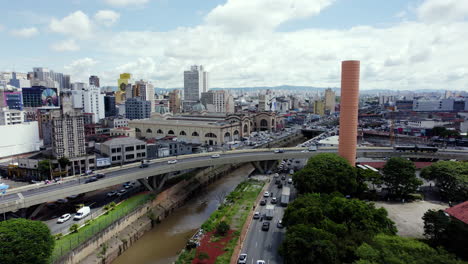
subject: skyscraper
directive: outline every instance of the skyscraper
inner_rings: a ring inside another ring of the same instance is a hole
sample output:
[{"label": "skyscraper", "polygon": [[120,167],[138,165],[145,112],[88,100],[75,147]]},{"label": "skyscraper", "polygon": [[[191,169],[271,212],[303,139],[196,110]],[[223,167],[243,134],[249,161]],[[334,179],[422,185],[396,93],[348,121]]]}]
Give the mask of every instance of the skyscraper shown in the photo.
[{"label": "skyscraper", "polygon": [[117,112],[115,100],[115,96],[110,95],[106,95],[105,97],[104,95],[104,101],[105,117],[117,116]]},{"label": "skyscraper", "polygon": [[208,91],[209,87],[209,76],[208,72],[204,71],[202,64],[199,66],[195,65],[191,67],[190,71],[184,71],[184,101],[191,102],[196,102],[200,100],[201,93]]},{"label": "skyscraper", "polygon": [[336,99],[335,92],[331,89],[329,88],[325,90],[325,111],[328,114],[333,114],[335,111],[335,97]]},{"label": "skyscraper", "polygon": [[169,108],[172,113],[179,113],[181,109],[181,101],[180,90],[176,89],[169,93]]},{"label": "skyscraper", "polygon": [[98,76],[93,75],[89,77],[89,85],[91,86],[100,87],[100,81]]},{"label": "skyscraper", "polygon": [[133,96],[131,97],[139,97],[143,100],[150,101],[151,105],[151,112],[154,112],[155,106],[154,86],[150,83],[146,81],[141,80],[134,83],[136,84],[132,87],[133,90]]},{"label": "skyscraper", "polygon": [[127,88],[131,88],[132,81],[131,78],[131,74],[129,73],[122,73],[121,75],[120,73],[120,78],[118,80],[118,89],[116,93],[115,94],[116,100],[116,104],[121,104],[125,103],[126,97],[127,91],[126,93]]},{"label": "skyscraper", "polygon": [[339,145],[339,155],[346,159],[350,164],[354,166],[356,158],[357,135],[358,113],[359,93],[360,61],[343,61],[342,64],[341,89],[340,118]]},{"label": "skyscraper", "polygon": [[101,118],[102,120],[105,116],[104,95],[100,93],[100,89],[95,86],[90,86],[84,88],[80,90],[72,90],[73,100],[73,104],[74,108],[82,108],[84,113],[93,113],[92,122],[97,124]]}]

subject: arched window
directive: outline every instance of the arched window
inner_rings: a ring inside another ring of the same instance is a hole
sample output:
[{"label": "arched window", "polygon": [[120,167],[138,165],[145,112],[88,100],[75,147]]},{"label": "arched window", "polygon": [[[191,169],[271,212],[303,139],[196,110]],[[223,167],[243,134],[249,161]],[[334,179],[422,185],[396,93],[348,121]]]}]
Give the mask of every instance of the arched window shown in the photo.
[{"label": "arched window", "polygon": [[275,119],[272,119],[272,126],[275,126]]},{"label": "arched window", "polygon": [[226,132],[224,136],[226,137],[230,137],[230,133],[228,132]]},{"label": "arched window", "polygon": [[245,124],[243,130],[244,133],[247,133],[248,132],[248,128],[247,124]]},{"label": "arched window", "polygon": [[260,126],[265,127],[269,126],[268,125],[268,123],[266,119],[262,119],[260,122]]},{"label": "arched window", "polygon": [[173,130],[169,130],[168,133],[170,135],[174,135],[174,131]]},{"label": "arched window", "polygon": [[205,137],[210,138],[216,138],[218,137],[214,134],[212,133],[209,133],[205,134]]},{"label": "arched window", "polygon": [[142,131],[138,128],[135,128],[135,132],[139,133],[140,132]]},{"label": "arched window", "polygon": [[159,134],[164,134],[162,130],[160,129],[158,129],[157,132]]},{"label": "arched window", "polygon": [[186,136],[186,132],[185,131],[181,131],[179,135],[184,136]]},{"label": "arched window", "polygon": [[233,134],[236,135],[240,134],[239,133],[238,129],[237,131],[236,129]]},{"label": "arched window", "polygon": [[192,133],[193,138],[194,137],[198,137],[199,135],[196,131]]},{"label": "arched window", "polygon": [[148,128],[146,131],[146,133],[152,133],[152,130]]}]

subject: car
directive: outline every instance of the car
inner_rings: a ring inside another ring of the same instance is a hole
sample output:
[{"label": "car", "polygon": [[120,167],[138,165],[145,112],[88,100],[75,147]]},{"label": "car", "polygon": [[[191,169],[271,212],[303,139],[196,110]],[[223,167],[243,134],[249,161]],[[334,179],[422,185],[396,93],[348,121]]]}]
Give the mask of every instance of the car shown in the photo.
[{"label": "car", "polygon": [[124,186],[125,189],[129,189],[133,187],[133,185],[129,184]]},{"label": "car", "polygon": [[96,178],[99,179],[106,177],[104,176],[106,175],[102,173],[98,173],[97,175],[96,173]]},{"label": "car", "polygon": [[56,203],[63,204],[67,203],[69,201],[66,199],[58,199],[56,202]]},{"label": "car", "polygon": [[265,264],[267,263],[263,260],[257,260],[256,264]]},{"label": "car", "polygon": [[171,164],[176,164],[177,162],[177,160],[170,160],[166,163]]},{"label": "car", "polygon": [[303,153],[310,152],[308,150],[304,150],[300,151]]},{"label": "car", "polygon": [[279,220],[277,223],[277,227],[280,228],[280,229],[284,227],[283,222],[282,224],[282,220]]},{"label": "car", "polygon": [[277,179],[276,181],[275,179],[275,184],[277,185],[281,183],[281,180]]},{"label": "car", "polygon": [[279,173],[275,173],[274,176],[275,178],[279,177]]},{"label": "car", "polygon": [[119,197],[125,194],[127,191],[126,189],[121,189],[121,190],[117,192],[117,196],[119,196]]},{"label": "car", "polygon": [[276,196],[275,198],[274,196],[271,200],[271,204],[276,204],[277,202]]},{"label": "car", "polygon": [[57,221],[57,223],[63,223],[71,219],[71,214],[67,213],[68,214],[65,214],[59,217]]},{"label": "car", "polygon": [[264,222],[263,223],[261,229],[263,231],[268,231],[270,226],[270,222],[266,221]]},{"label": "car", "polygon": [[78,198],[79,195],[70,195],[72,196],[69,196],[66,198],[72,200]]},{"label": "car", "polygon": [[246,264],[247,262],[247,254],[243,253],[239,255],[238,262],[236,263],[241,264]]},{"label": "car", "polygon": [[270,193],[267,191],[265,191],[263,196],[266,198],[270,196]]},{"label": "car", "polygon": [[283,187],[283,184],[281,183],[277,185],[277,188],[280,189]]},{"label": "car", "polygon": [[285,180],[286,178],[286,176],[284,174],[281,178],[281,180]]},{"label": "car", "polygon": [[141,168],[145,168],[149,166],[148,164],[144,163],[142,163],[142,165],[141,163],[139,167]]},{"label": "car", "polygon": [[292,178],[288,178],[287,182],[288,184],[292,184]]},{"label": "car", "polygon": [[89,183],[93,182],[98,181],[97,177],[94,177],[93,175],[93,177],[86,179],[85,183]]},{"label": "car", "polygon": [[253,216],[253,219],[259,219],[260,217],[260,213],[259,212],[255,212]]},{"label": "car", "polygon": [[109,192],[105,195],[108,197],[112,197],[118,194],[117,193],[116,191],[112,191],[110,192]]},{"label": "car", "polygon": [[289,172],[289,174],[294,174],[294,170],[292,168]]},{"label": "car", "polygon": [[211,155],[211,158],[219,158],[220,156],[220,154],[215,154]]},{"label": "car", "polygon": [[282,153],[285,152],[281,149],[276,149],[275,148],[274,153]]},{"label": "car", "polygon": [[267,201],[265,200],[261,200],[260,203],[261,207],[262,206],[266,205]]}]

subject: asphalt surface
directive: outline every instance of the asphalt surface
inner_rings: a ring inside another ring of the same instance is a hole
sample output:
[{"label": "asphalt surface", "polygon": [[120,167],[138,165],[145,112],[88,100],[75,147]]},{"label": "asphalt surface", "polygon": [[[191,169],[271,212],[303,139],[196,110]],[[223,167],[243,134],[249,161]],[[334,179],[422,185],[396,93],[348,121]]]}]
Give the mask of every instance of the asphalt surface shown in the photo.
[{"label": "asphalt surface", "polygon": [[[279,203],[282,189],[278,189],[276,184],[274,184],[275,178],[271,175],[271,180],[267,189],[275,197],[277,197],[278,202],[275,206],[273,219],[271,220],[252,219],[247,235],[240,253],[247,253],[247,264],[255,264],[257,260],[263,260],[268,264],[284,263],[281,257],[278,253],[278,250],[285,236],[286,228],[278,228],[277,225],[278,221],[282,219],[285,211],[286,207],[282,207]],[[281,175],[286,175],[286,180],[283,180],[283,186],[287,186],[291,188],[291,198],[295,198],[295,191],[292,184],[287,184],[287,179],[291,177],[289,174],[281,173],[278,179],[281,179]],[[262,206],[258,204],[255,209],[256,212],[260,212],[260,215],[264,215],[266,206]],[[262,224],[267,221],[270,222],[270,227],[268,231],[262,231]],[[272,196],[268,198],[261,198],[263,199],[267,199],[267,205],[271,203]]]}]

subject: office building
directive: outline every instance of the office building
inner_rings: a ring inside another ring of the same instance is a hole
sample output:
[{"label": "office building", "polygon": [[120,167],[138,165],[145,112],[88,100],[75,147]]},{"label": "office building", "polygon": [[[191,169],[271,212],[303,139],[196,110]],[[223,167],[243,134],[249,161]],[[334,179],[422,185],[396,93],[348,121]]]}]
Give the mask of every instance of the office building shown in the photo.
[{"label": "office building", "polygon": [[7,107],[10,109],[23,110],[23,96],[21,91],[6,91],[2,89],[0,91],[0,108]]},{"label": "office building", "polygon": [[125,112],[126,118],[131,119],[129,120],[138,119],[145,119],[150,118],[151,114],[151,102],[142,99],[138,97],[134,97],[136,98],[131,98],[126,100],[125,107]]},{"label": "office building", "polygon": [[454,104],[455,100],[453,99],[430,100],[425,100],[419,99],[421,100],[414,100],[413,103],[413,111],[420,112],[446,112],[453,111],[454,109]]},{"label": "office building", "polygon": [[24,113],[23,111],[5,108],[1,109],[0,110],[0,125],[13,125],[20,124],[24,122]]},{"label": "office building", "polygon": [[117,90],[118,89],[115,93],[116,100],[116,104],[121,104],[125,103],[126,99],[127,91],[129,88],[130,90],[132,85],[131,74],[129,73],[123,73],[121,74],[120,75],[120,79],[119,77],[117,85],[118,83]]},{"label": "office building", "polygon": [[206,108],[207,112],[230,113],[234,113],[234,101],[232,95],[228,91],[220,90],[212,91],[204,92],[201,95],[201,102]]},{"label": "office building", "polygon": [[131,97],[138,97],[142,99],[142,100],[149,101],[151,104],[151,112],[154,112],[155,108],[155,102],[154,98],[155,98],[154,90],[154,86],[150,83],[146,81],[140,80],[141,81],[136,81],[134,85],[132,86],[133,92],[133,96]]},{"label": "office building", "polygon": [[62,73],[58,73],[43,67],[35,67],[29,75],[31,79],[31,86],[44,86],[52,88],[57,88],[59,92],[63,89],[67,89],[70,88],[70,76]]},{"label": "office building", "polygon": [[199,101],[202,92],[207,92],[209,88],[208,72],[204,72],[203,66],[195,65],[191,67],[190,71],[184,71],[184,101],[194,104]]},{"label": "office building", "polygon": [[117,112],[116,105],[115,96],[107,95],[104,96],[104,101],[105,117],[117,116]]},{"label": "office building", "polygon": [[93,114],[91,122],[94,123],[98,123],[101,118],[102,120],[105,116],[104,95],[100,93],[100,89],[95,86],[90,86],[84,88],[80,90],[72,90],[73,108],[82,108],[84,113],[89,113]]},{"label": "office building", "polygon": [[89,77],[89,86],[101,87],[100,86],[100,80],[98,76],[93,75]]},{"label": "office building", "polygon": [[336,98],[335,93],[332,89],[329,88],[325,90],[325,102],[324,109],[326,114],[333,114],[335,111],[335,102]]},{"label": "office building", "polygon": [[360,61],[343,61],[342,64],[341,87],[340,119],[339,143],[339,147],[338,149],[339,155],[346,159],[353,167],[356,160],[357,134],[358,115],[359,97]]},{"label": "office building", "polygon": [[325,115],[325,102],[321,100],[315,100],[314,103],[314,114],[322,116]]},{"label": "office building", "polygon": [[170,92],[169,93],[169,109],[173,114],[180,113],[181,109],[181,101],[180,90],[176,89]]},{"label": "office building", "polygon": [[9,81],[9,84],[17,88],[22,88],[31,87],[31,81],[25,78],[19,78],[17,73],[16,72],[12,72],[12,77]]},{"label": "office building", "polygon": [[100,148],[101,154],[105,156],[110,158],[112,164],[119,164],[138,161],[141,160],[146,159],[146,142],[134,138],[128,137],[121,138],[115,138],[107,141],[101,144]]}]

